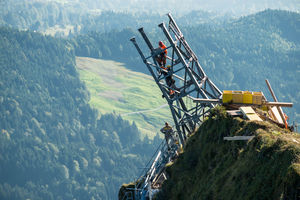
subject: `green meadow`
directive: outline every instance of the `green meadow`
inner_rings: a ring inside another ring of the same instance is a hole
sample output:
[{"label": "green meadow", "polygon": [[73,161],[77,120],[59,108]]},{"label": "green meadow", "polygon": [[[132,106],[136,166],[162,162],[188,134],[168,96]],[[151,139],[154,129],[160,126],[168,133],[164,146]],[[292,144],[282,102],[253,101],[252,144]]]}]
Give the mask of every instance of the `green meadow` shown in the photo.
[{"label": "green meadow", "polygon": [[120,115],[131,122],[135,122],[141,132],[146,134],[151,138],[155,135],[164,124],[165,121],[172,122],[171,114],[168,106],[166,100],[163,99],[160,91],[152,77],[145,74],[129,70],[121,63],[109,60],[104,60],[85,57],[76,57],[76,63],[80,78],[85,84],[90,94],[90,105],[98,110],[100,114],[113,113]]}]

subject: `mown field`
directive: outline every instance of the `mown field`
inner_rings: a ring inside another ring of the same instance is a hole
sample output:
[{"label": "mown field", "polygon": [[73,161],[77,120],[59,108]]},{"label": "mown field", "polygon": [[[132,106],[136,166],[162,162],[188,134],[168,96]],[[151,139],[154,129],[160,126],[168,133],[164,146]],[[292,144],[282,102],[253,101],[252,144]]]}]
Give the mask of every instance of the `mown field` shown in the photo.
[{"label": "mown field", "polygon": [[90,102],[91,106],[97,109],[101,114],[108,113],[115,113],[132,122],[135,122],[142,133],[146,133],[149,137],[153,137],[159,130],[166,120],[172,123],[172,119],[171,114],[165,100],[162,97],[159,89],[153,79],[149,76],[142,73],[131,71],[125,68],[124,64],[113,61],[97,59],[85,57],[76,57],[76,63],[80,78],[85,84],[90,94]]}]

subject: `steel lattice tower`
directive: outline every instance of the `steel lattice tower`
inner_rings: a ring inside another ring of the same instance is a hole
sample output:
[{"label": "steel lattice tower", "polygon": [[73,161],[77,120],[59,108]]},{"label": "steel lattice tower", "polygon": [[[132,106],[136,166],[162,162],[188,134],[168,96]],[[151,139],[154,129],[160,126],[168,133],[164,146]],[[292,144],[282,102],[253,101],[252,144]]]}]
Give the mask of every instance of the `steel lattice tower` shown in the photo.
[{"label": "steel lattice tower", "polygon": [[[162,51],[161,49],[154,48],[152,44],[142,28],[138,29],[139,32],[150,50],[150,55],[148,51],[146,57],[137,43],[135,38],[130,39],[133,43],[161,91],[164,97],[167,101],[169,105],[175,125],[177,131],[182,145],[184,145],[187,135],[193,132],[198,124],[201,124],[205,115],[210,109],[214,107],[214,103],[220,100],[222,93],[217,87],[207,76],[199,63],[198,59],[186,41],[183,35],[170,13],[168,14],[169,22],[167,28],[164,23],[158,25],[162,30],[169,44],[167,47],[168,53],[167,62],[170,66],[170,70],[166,70],[161,68],[157,61],[157,58]],[[175,84],[172,86],[167,83],[167,78],[175,79]],[[170,95],[170,90],[175,91],[175,94]]]}]

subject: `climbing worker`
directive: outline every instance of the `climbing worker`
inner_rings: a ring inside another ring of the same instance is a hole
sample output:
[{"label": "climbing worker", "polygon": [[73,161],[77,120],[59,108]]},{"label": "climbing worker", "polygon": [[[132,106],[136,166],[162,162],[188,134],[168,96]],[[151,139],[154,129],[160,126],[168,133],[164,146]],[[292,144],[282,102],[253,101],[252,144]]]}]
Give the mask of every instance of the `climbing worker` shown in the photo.
[{"label": "climbing worker", "polygon": [[166,79],[166,84],[171,88],[173,89],[169,89],[169,93],[171,98],[174,96],[175,92],[176,89],[177,91],[177,87],[175,85],[175,81],[172,76],[173,75],[168,75],[167,77],[166,75],[165,81]]},{"label": "climbing worker", "polygon": [[163,42],[161,41],[159,41],[159,44],[158,42],[160,50],[162,51],[157,58],[157,61],[160,67],[163,67],[163,69],[165,68],[167,53],[167,48]]},{"label": "climbing worker", "polygon": [[171,97],[172,98],[174,96],[175,92],[176,88],[177,89],[175,85],[175,79],[174,81],[171,71],[170,73],[171,69],[171,65],[167,65],[166,67],[161,66],[161,69],[165,69],[160,71],[160,74],[163,74],[165,78],[166,83],[169,88],[169,94]]},{"label": "climbing worker", "polygon": [[173,130],[171,126],[168,126],[170,125],[166,122],[165,121],[165,126],[160,130],[165,136],[166,143],[168,148],[168,150],[170,150],[170,146],[169,142],[170,138],[173,143]]}]

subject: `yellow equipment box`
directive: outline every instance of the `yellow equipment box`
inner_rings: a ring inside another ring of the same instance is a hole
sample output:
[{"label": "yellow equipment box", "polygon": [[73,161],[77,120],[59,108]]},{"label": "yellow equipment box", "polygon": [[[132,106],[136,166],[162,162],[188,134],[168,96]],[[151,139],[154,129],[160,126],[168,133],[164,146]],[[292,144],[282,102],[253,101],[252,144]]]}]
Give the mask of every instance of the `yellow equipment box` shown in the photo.
[{"label": "yellow equipment box", "polygon": [[246,91],[245,91],[243,93],[243,104],[252,104],[253,102],[252,95],[253,97],[252,92]]},{"label": "yellow equipment box", "polygon": [[243,92],[241,91],[233,91],[232,94],[232,102],[235,103],[243,103]]},{"label": "yellow equipment box", "polygon": [[261,92],[240,91],[237,91],[223,90],[223,95],[222,102],[225,103],[234,103],[247,104],[251,104],[262,105],[263,93]]},{"label": "yellow equipment box", "polygon": [[253,104],[260,105],[262,105],[262,99],[263,95],[262,92],[253,92],[252,101],[253,99]]},{"label": "yellow equipment box", "polygon": [[232,91],[224,90],[223,93],[223,98],[222,99],[223,103],[231,103],[232,101]]}]

